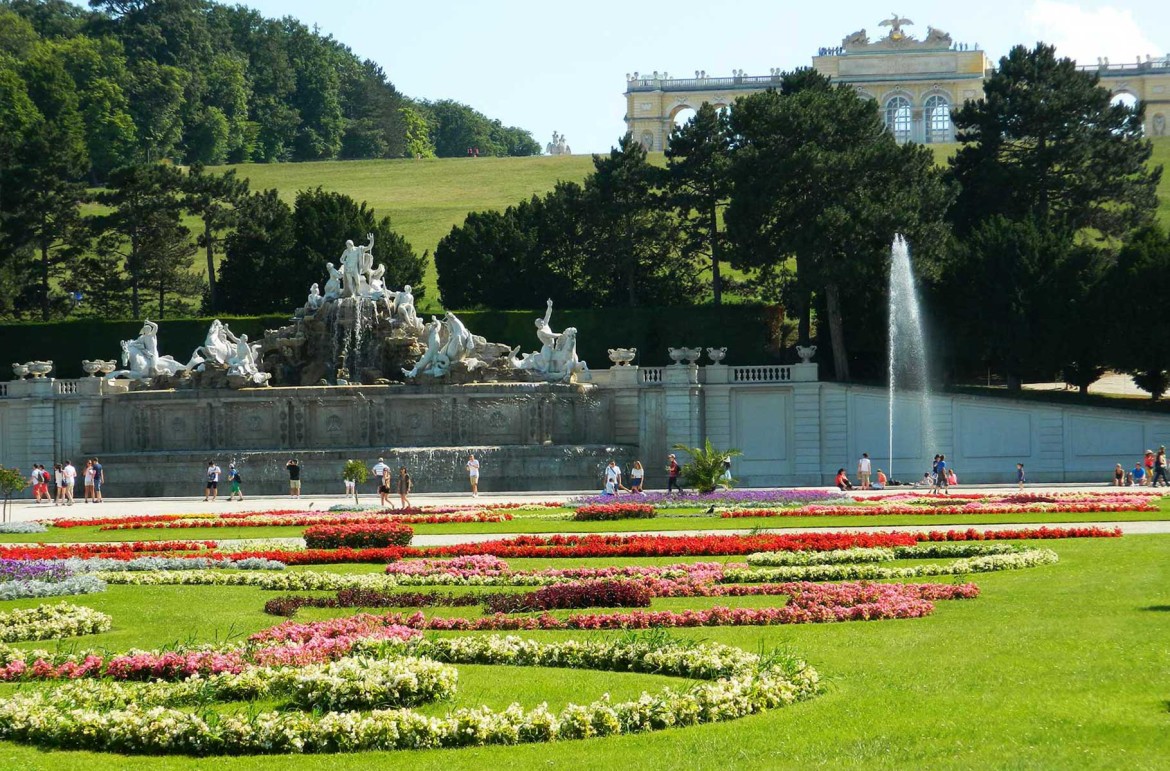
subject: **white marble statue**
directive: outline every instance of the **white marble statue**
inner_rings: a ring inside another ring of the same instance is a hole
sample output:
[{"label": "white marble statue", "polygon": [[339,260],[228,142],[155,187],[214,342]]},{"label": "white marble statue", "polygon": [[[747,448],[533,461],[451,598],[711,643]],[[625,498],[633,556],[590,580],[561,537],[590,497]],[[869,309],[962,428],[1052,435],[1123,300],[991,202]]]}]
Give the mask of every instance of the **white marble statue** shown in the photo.
[{"label": "white marble statue", "polygon": [[548,143],[545,148],[547,153],[552,156],[571,155],[571,149],[567,143],[566,137],[555,131],[553,133],[552,142]]},{"label": "white marble statue", "polygon": [[174,375],[203,361],[198,355],[193,355],[191,362],[185,365],[177,361],[171,356],[160,356],[158,350],[158,324],[146,319],[137,339],[130,341],[122,341],[122,359],[125,369],[112,372],[113,377],[124,377],[136,380],[146,379],[161,375]]},{"label": "white marble statue", "polygon": [[417,317],[411,285],[405,285],[402,291],[396,293],[394,300],[394,317],[409,329],[420,330],[424,327],[422,321]]},{"label": "white marble statue", "polygon": [[355,246],[352,240],[346,240],[346,248],[341,257],[343,283],[341,297],[360,296],[368,296],[368,284],[369,264],[372,263],[372,251],[374,243],[374,233],[368,233],[369,244],[365,246]]},{"label": "white marble statue", "polygon": [[324,298],[321,294],[319,284],[315,282],[311,286],[304,309],[306,314],[312,313],[319,309],[324,302]]},{"label": "white marble statue", "polygon": [[562,381],[567,382],[576,375],[580,379],[588,379],[588,366],[578,358],[576,352],[576,328],[570,327],[559,333],[554,332],[550,325],[553,302],[550,298],[546,304],[545,317],[536,319],[535,323],[537,336],[543,345],[540,351],[524,355],[519,359],[513,359],[512,365],[520,369],[532,371],[551,382]]},{"label": "white marble statue", "polygon": [[414,378],[421,374],[439,378],[448,373],[453,365],[461,362],[469,371],[484,366],[485,362],[475,355],[479,346],[485,344],[484,338],[473,335],[454,313],[447,312],[442,320],[432,316],[432,320],[424,328],[424,335],[427,342],[427,349],[412,370],[403,369],[404,376]]},{"label": "white marble statue", "polygon": [[269,378],[269,374],[260,371],[257,362],[261,344],[249,344],[248,334],[241,334],[237,340],[235,354],[228,360],[229,368],[227,375],[241,377],[254,384],[265,384]]},{"label": "white marble statue", "polygon": [[383,280],[386,270],[385,264],[380,264],[369,273],[369,298],[375,300],[380,300],[385,298],[387,294]]},{"label": "white marble statue", "polygon": [[336,299],[341,296],[343,276],[341,272],[336,268],[332,262],[327,262],[326,267],[327,271],[330,276],[325,285],[324,296],[324,301],[331,301]]},{"label": "white marble statue", "polygon": [[446,357],[442,352],[442,324],[437,317],[432,316],[431,321],[424,326],[424,336],[427,342],[426,350],[416,363],[413,369],[408,370],[403,367],[403,374],[408,378],[414,378],[421,374],[439,375],[445,374],[449,361],[440,362],[440,356]]},{"label": "white marble statue", "polygon": [[203,345],[195,350],[195,354],[202,359],[203,367],[208,361],[220,366],[228,366],[228,362],[233,352],[233,346],[237,340],[228,327],[216,318],[211,323]]}]

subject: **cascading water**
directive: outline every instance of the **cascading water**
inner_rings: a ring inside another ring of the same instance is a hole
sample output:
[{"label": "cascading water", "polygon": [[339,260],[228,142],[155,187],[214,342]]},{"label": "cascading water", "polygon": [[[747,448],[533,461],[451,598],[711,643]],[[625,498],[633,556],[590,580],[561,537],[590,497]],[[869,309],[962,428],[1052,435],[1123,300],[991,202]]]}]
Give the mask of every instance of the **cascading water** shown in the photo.
[{"label": "cascading water", "polygon": [[898,389],[917,392],[920,401],[919,414],[924,426],[923,436],[927,453],[933,452],[934,444],[927,346],[919,299],[910,259],[909,246],[900,234],[895,236],[891,250],[889,287],[888,352],[888,399],[889,479],[894,479],[895,400]]}]

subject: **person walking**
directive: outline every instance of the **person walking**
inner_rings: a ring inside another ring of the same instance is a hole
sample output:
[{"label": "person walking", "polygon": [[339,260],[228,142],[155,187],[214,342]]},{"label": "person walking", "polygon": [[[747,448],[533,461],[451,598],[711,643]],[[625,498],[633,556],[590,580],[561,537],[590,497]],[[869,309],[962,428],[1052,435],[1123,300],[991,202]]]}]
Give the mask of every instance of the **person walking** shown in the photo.
[{"label": "person walking", "polygon": [[466,466],[473,498],[478,497],[478,489],[480,470],[480,461],[475,458],[474,454],[470,454]]},{"label": "person walking", "polygon": [[949,471],[945,459],[945,455],[939,454],[938,461],[935,471],[936,475],[935,481],[934,492],[941,490],[945,494],[949,495]]},{"label": "person walking", "polygon": [[41,504],[41,484],[42,478],[39,465],[33,463],[29,479],[29,484],[31,488],[35,504]]},{"label": "person walking", "polygon": [[1025,476],[1024,465],[1023,463],[1017,463],[1017,480],[1018,490],[1022,491],[1024,488],[1026,480]]},{"label": "person walking", "polygon": [[680,495],[682,495],[682,489],[679,484],[679,477],[681,470],[675,454],[669,454],[667,467],[668,479],[666,494],[669,495],[672,488]]},{"label": "person walking", "polygon": [[63,505],[64,499],[64,485],[63,466],[59,462],[54,465],[53,477],[52,477],[55,488],[54,493],[54,506]]},{"label": "person walking", "polygon": [[229,502],[238,497],[239,501],[243,502],[244,498],[241,488],[242,478],[239,471],[236,467],[234,463],[229,463],[228,480],[231,486],[229,498]]},{"label": "person walking", "polygon": [[610,459],[607,464],[605,471],[605,480],[604,495],[617,495],[620,487],[621,479],[621,473],[620,469],[616,464],[615,460]]},{"label": "person walking", "polygon": [[213,501],[217,500],[218,490],[218,485],[222,474],[222,470],[213,460],[209,460],[206,472],[205,501],[209,500]]},{"label": "person walking", "polygon": [[300,498],[301,488],[301,468],[297,459],[290,459],[286,464],[286,468],[289,478],[289,496],[295,498]]},{"label": "person walking", "polygon": [[94,473],[94,483],[95,503],[101,503],[103,500],[102,488],[105,480],[104,473],[104,468],[100,461],[100,458],[96,457],[93,459]]},{"label": "person walking", "polygon": [[401,506],[404,509],[410,506],[409,496],[412,486],[412,481],[406,466],[400,467],[398,484]]},{"label": "person walking", "polygon": [[65,464],[62,470],[63,478],[65,485],[65,495],[66,505],[71,506],[74,504],[75,485],[78,473],[76,467],[72,464],[71,460],[66,460]]},{"label": "person walking", "polygon": [[391,468],[387,465],[383,463],[379,464],[382,469],[381,475],[379,481],[378,490],[380,497],[380,504],[384,507],[393,508],[392,503],[388,500],[392,490]]},{"label": "person walking", "polygon": [[1157,487],[1160,478],[1164,487],[1168,486],[1166,470],[1166,456],[1165,447],[1161,446],[1155,456],[1153,469],[1154,471],[1151,486]]},{"label": "person walking", "polygon": [[384,462],[384,458],[379,457],[377,463],[371,468],[370,472],[375,483],[380,486],[383,475],[386,469],[391,468]]},{"label": "person walking", "polygon": [[871,489],[870,479],[872,467],[871,461],[867,453],[863,452],[861,457],[858,462],[857,470],[860,486],[862,490],[866,490]]},{"label": "person walking", "polygon": [[644,479],[645,471],[640,461],[635,460],[631,467],[630,476],[631,483],[630,488],[631,492],[645,495],[644,488]]},{"label": "person walking", "polygon": [[95,502],[94,487],[94,478],[93,459],[88,459],[83,474],[84,496],[84,502],[87,503]]}]

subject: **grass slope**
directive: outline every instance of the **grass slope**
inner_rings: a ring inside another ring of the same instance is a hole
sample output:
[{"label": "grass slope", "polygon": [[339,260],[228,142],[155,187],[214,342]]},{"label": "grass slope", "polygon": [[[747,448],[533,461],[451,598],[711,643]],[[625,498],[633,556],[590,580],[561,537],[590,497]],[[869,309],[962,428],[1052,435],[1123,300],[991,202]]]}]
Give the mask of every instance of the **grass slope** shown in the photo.
[{"label": "grass slope", "polygon": [[[1170,593],[1167,589],[1165,559],[1170,536],[1128,536],[1124,538],[1044,543],[1061,554],[1060,564],[1036,569],[974,576],[984,593],[977,600],[939,603],[935,615],[924,619],[781,627],[711,628],[675,631],[678,636],[737,645],[752,651],[784,646],[808,658],[828,682],[828,692],[811,702],[728,723],[625,737],[518,747],[306,757],[138,758],[77,752],[49,752],[9,743],[0,744],[0,767],[38,769],[224,769],[359,769],[388,763],[414,769],[551,768],[597,769],[866,767],[871,768],[1160,768],[1169,752],[1170,649],[1157,642],[1170,636]],[[260,612],[268,593],[244,588],[168,587],[112,587],[108,593],[75,600],[113,615],[115,630],[75,642],[83,647],[153,647],[178,641],[223,639],[269,626],[276,620]],[[664,679],[637,675],[460,666],[461,704],[560,704],[591,699],[608,690],[617,699],[660,684]],[[535,639],[587,638],[586,633],[525,633]],[[669,600],[677,608],[711,605],[714,599]],[[36,601],[0,602],[1,610],[34,605]],[[582,560],[558,560],[551,563],[566,567]],[[304,615],[304,620],[325,617],[320,611]],[[649,565],[663,560],[621,560]]]}]

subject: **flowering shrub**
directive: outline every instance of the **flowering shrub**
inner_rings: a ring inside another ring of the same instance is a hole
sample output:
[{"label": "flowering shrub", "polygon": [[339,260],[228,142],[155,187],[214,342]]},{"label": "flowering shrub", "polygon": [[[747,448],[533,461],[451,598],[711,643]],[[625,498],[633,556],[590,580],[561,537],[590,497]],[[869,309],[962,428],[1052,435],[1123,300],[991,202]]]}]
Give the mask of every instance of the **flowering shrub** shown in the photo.
[{"label": "flowering shrub", "polygon": [[[689,493],[670,495],[659,492],[648,492],[637,497],[639,501],[659,509],[680,508],[741,507],[761,507],[796,506],[812,503],[847,501],[848,497],[836,490],[790,489],[786,490],[723,490],[705,494]],[[571,507],[612,503],[612,496],[584,496],[569,500],[565,505]]]},{"label": "flowering shrub", "polygon": [[64,638],[110,631],[112,619],[107,615],[88,608],[64,603],[40,605],[29,609],[17,609],[0,614],[0,643]]},{"label": "flowering shrub", "polygon": [[380,523],[376,524],[328,525],[308,527],[304,533],[307,548],[335,549],[342,547],[357,548],[405,547],[409,545],[413,534],[413,529],[405,525],[394,523]]},{"label": "flowering shrub", "polygon": [[[299,675],[254,671],[209,681],[140,685],[100,682],[73,682],[48,691],[20,692],[0,702],[0,738],[52,747],[124,752],[214,754],[327,752],[549,741],[628,733],[735,719],[812,697],[820,690],[818,673],[798,658],[780,655],[764,658],[722,645],[651,644],[641,640],[538,642],[509,638],[423,639],[367,646],[366,654],[379,657],[424,656],[450,663],[478,663],[652,672],[705,681],[684,691],[669,689],[628,702],[612,703],[607,697],[587,705],[569,705],[556,715],[543,706],[527,712],[517,704],[499,713],[486,708],[456,710],[441,718],[430,718],[408,710],[307,713],[271,712],[206,716],[177,708],[213,693],[219,699],[261,698]],[[352,664],[341,662],[327,676],[342,678],[341,694],[359,693],[358,704],[370,704],[369,695],[400,679],[390,666],[382,670],[363,661]],[[328,710],[337,698],[327,687],[314,690],[328,704],[314,703],[318,710]]]},{"label": "flowering shrub", "polygon": [[601,505],[585,505],[578,508],[572,518],[578,521],[590,521],[647,518],[653,518],[656,514],[653,506],[646,504],[620,503],[612,503]]},{"label": "flowering shrub", "polygon": [[512,613],[595,607],[649,607],[654,594],[647,585],[630,581],[601,580],[556,584],[528,593],[509,593],[488,595],[484,597],[485,613]]},{"label": "flowering shrub", "polygon": [[218,569],[260,570],[284,570],[287,564],[278,561],[254,557],[236,559],[197,557],[141,557],[125,561],[99,557],[84,559],[74,557],[57,562],[73,572],[84,573],[111,571],[203,570]]},{"label": "flowering shrub", "polygon": [[48,560],[30,560],[0,559],[0,583],[31,580],[48,582],[61,581],[73,576],[77,572],[65,564],[58,561]]}]

